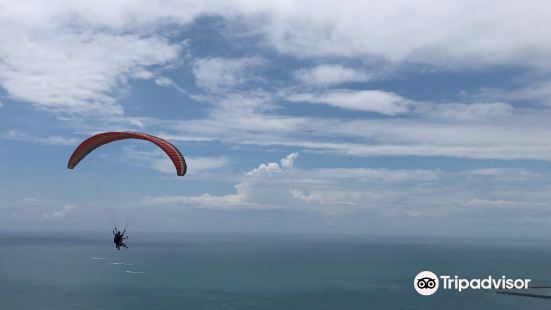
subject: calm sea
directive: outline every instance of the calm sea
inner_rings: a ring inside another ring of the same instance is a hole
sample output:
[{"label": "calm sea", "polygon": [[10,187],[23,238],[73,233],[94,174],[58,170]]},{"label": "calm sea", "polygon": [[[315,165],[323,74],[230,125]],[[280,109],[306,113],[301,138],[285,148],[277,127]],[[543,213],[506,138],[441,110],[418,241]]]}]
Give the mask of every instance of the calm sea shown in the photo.
[{"label": "calm sea", "polygon": [[550,309],[551,300],[499,295],[491,291],[475,291],[461,292],[440,291],[429,297],[420,296],[413,289],[413,279],[419,271],[429,270],[439,274],[459,275],[466,278],[506,275],[510,277],[530,278],[537,284],[551,284],[551,244],[546,242],[530,242],[495,240],[432,240],[404,238],[370,238],[346,236],[246,235],[130,235],[129,250],[117,251],[111,245],[112,238],[109,231],[104,236],[6,235],[0,238],[0,310],[147,309],[438,309]]}]

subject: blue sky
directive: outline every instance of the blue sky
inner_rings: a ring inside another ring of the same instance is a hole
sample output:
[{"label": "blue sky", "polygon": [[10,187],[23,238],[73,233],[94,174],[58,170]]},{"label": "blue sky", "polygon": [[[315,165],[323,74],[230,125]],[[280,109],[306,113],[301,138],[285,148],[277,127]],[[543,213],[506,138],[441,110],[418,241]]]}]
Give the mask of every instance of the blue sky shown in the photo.
[{"label": "blue sky", "polygon": [[[210,1],[169,3],[162,1],[72,2],[0,1],[0,230],[100,230],[125,221],[126,214],[132,214],[133,229],[167,231],[333,233],[464,236],[550,236],[551,126],[551,51],[549,19],[551,8],[545,1],[511,2],[493,1],[423,2],[321,1]],[[189,173],[183,178],[176,177],[170,162],[157,149],[142,142],[125,141],[97,151],[72,171],[66,169],[66,161],[77,144],[91,134],[113,130],[142,131],[166,138],[179,147],[189,163]]]}]

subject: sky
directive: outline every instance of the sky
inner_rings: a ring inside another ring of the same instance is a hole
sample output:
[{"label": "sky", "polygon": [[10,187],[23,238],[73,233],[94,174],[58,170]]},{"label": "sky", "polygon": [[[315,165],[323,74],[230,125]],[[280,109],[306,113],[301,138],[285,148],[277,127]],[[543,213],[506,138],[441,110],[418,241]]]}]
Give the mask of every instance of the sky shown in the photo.
[{"label": "sky", "polygon": [[[109,230],[114,225],[127,225],[135,230],[189,232],[304,233],[427,236],[551,237],[551,5],[545,1],[164,1],[0,1],[0,231],[70,231]],[[177,145],[188,162],[188,175],[179,178],[167,157],[153,146],[141,141],[121,141],[97,150],[72,170],[66,168],[68,158],[78,143],[90,135],[106,131],[139,131],[162,137]]]}]

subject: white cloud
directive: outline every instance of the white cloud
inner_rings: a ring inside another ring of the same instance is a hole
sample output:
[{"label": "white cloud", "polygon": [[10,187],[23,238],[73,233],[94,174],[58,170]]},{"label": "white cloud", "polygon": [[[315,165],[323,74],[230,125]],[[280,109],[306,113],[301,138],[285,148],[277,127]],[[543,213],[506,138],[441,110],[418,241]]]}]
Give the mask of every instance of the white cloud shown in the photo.
[{"label": "white cloud", "polygon": [[[281,116],[248,108],[236,107],[234,111],[215,108],[207,118],[195,121],[165,123],[167,127],[173,128],[170,138],[176,141],[194,141],[198,139],[224,141],[231,144],[269,146],[283,146],[306,149],[320,152],[352,156],[444,156],[460,158],[513,160],[520,159],[551,160],[551,128],[548,121],[551,111],[514,109],[510,111],[507,105],[495,105],[487,109],[473,109],[468,113],[455,115],[450,111],[462,106],[447,110],[429,108],[425,112],[410,114],[390,119],[349,119],[299,116]],[[495,113],[488,112],[495,109]]]},{"label": "white cloud", "polygon": [[263,60],[259,58],[236,58],[232,59],[228,58],[220,58],[215,57],[211,58],[196,59],[193,71],[195,76],[197,85],[207,90],[215,92],[238,86],[252,80],[252,74],[250,69],[259,66],[263,64]]},{"label": "white cloud", "polygon": [[[389,0],[383,4],[372,1],[350,1],[345,5],[338,1],[300,1],[284,3],[277,1],[254,3],[247,1],[217,1],[201,4],[185,1],[169,4],[162,2],[123,1],[115,3],[104,1],[94,3],[51,1],[46,4],[38,2],[5,2],[0,13],[0,85],[14,99],[31,103],[38,108],[56,112],[122,114],[124,108],[117,103],[117,91],[131,79],[153,78],[149,68],[172,62],[179,56],[181,45],[170,43],[163,29],[168,21],[178,26],[185,26],[202,16],[220,16],[227,22],[240,24],[245,32],[256,34],[267,45],[278,51],[300,57],[347,57],[377,64],[380,60],[395,65],[418,63],[441,68],[470,68],[498,64],[527,66],[547,70],[551,68],[549,60],[551,27],[541,27],[549,22],[545,1],[511,2],[494,1],[484,2],[470,0],[459,2],[430,1],[423,4]],[[250,58],[206,58],[198,60],[195,67],[198,85],[213,91],[239,86],[249,80],[247,69],[262,64],[262,59]],[[312,81],[319,85],[328,85],[346,81],[363,81],[369,77],[356,70],[335,65],[324,65],[296,73],[298,80]],[[320,101],[347,109],[373,111],[393,115],[405,111],[402,105],[388,104],[388,96],[375,101],[382,106],[372,109],[353,98]],[[548,87],[523,91],[509,96],[548,96]],[[314,95],[311,100],[320,102]]]},{"label": "white cloud", "polygon": [[281,166],[282,168],[287,169],[292,169],[294,165],[294,163],[298,157],[298,153],[295,152],[288,155],[280,160]]},{"label": "white cloud", "polygon": [[281,165],[277,163],[273,162],[274,163],[261,164],[256,168],[246,173],[246,175],[253,176],[271,175],[272,174],[281,172],[285,169],[292,169],[295,161],[298,156],[298,153],[291,153],[285,157],[280,160]]},{"label": "white cloud", "polygon": [[551,34],[551,28],[543,26],[549,23],[547,5],[545,1],[504,2],[498,1],[481,2],[473,0],[457,2],[440,1],[410,2],[397,0],[381,2],[373,1],[347,1],[347,6],[338,1],[298,1],[282,4],[267,2],[258,9],[266,14],[259,31],[267,36],[269,43],[280,52],[307,57],[317,56],[324,57],[329,56],[354,57],[366,59],[382,59],[395,64],[408,63],[422,63],[447,68],[453,67],[470,68],[476,66],[492,64],[512,64],[550,67],[551,63],[546,56],[551,52],[551,44],[546,40]]},{"label": "white cloud", "polygon": [[[130,144],[122,147],[122,161],[129,162],[153,169],[154,170],[171,175],[175,174],[176,171],[173,163],[167,155],[153,144],[141,146]],[[226,156],[210,157],[202,157],[186,156],[184,155],[188,169],[186,174],[198,174],[202,172],[225,167],[228,164],[229,160]],[[175,140],[168,137],[162,137],[173,141]]]},{"label": "white cloud", "polygon": [[493,180],[491,181],[507,182],[511,183],[527,181],[533,181],[541,177],[542,175],[535,172],[526,169],[512,168],[480,168],[482,169],[477,169],[465,171],[464,174],[478,179],[483,178],[489,178]]},{"label": "white cloud", "polygon": [[67,214],[71,212],[76,206],[74,205],[65,205],[62,209],[54,211],[55,212],[49,213],[44,213],[43,216],[44,219],[52,220],[56,220],[64,218]]},{"label": "white cloud", "polygon": [[497,177],[511,177],[513,176],[530,178],[531,177],[536,177],[541,176],[534,172],[524,169],[512,168],[480,168],[482,169],[477,169],[466,171],[466,173],[478,176]]},{"label": "white cloud", "polygon": [[61,136],[56,135],[48,136],[42,136],[32,135],[22,131],[18,130],[10,130],[0,135],[0,138],[4,139],[21,141],[25,141],[35,143],[50,145],[76,145],[79,141],[74,138],[69,138]]},{"label": "white cloud", "polygon": [[261,164],[256,168],[246,173],[248,175],[269,175],[273,173],[277,173],[282,171],[278,163],[269,163],[265,164]]},{"label": "white cloud", "polygon": [[[348,212],[358,209],[370,208],[369,203],[392,201],[405,194],[401,193],[406,183],[414,192],[412,184],[427,184],[438,179],[441,173],[435,171],[417,170],[397,170],[354,168],[310,169],[304,170],[294,168],[291,162],[297,158],[298,153],[292,153],[282,159],[286,164],[281,166],[277,163],[262,164],[240,177],[240,181],[235,186],[235,193],[224,195],[212,195],[207,193],[197,196],[169,196],[153,197],[146,199],[145,204],[173,206],[179,205],[192,206],[198,208],[235,210],[244,209],[291,209],[295,208],[310,209],[322,212]],[[389,190],[386,183],[392,183],[394,188]]]},{"label": "white cloud", "polygon": [[[61,1],[53,1],[47,4],[32,1],[23,3],[2,3],[0,13],[0,85],[10,97],[19,101],[31,103],[37,108],[49,111],[84,114],[94,113],[108,115],[119,115],[123,113],[123,107],[116,102],[119,90],[125,87],[129,79],[150,78],[149,67],[162,65],[174,60],[179,55],[180,45],[170,44],[164,37],[142,30],[136,18],[133,22],[128,18],[133,15],[136,7],[102,2],[89,6],[82,2],[69,4]],[[147,15],[141,15],[142,26],[152,20]]]},{"label": "white cloud", "polygon": [[176,141],[186,141],[215,140],[232,144],[270,146],[276,145],[350,156],[444,156],[462,158],[515,160],[520,159],[551,160],[551,128],[548,120],[551,115],[551,109],[538,109],[516,108],[509,104],[496,102],[467,104],[459,103],[434,103],[414,102],[408,105],[410,112],[396,115],[392,118],[379,119],[295,116],[277,114],[274,96],[268,93],[255,91],[248,93],[231,93],[220,98],[206,98],[213,105],[207,117],[199,120],[162,122],[165,128],[171,128],[170,138]]},{"label": "white cloud", "polygon": [[190,168],[197,172],[207,170],[222,168],[228,163],[228,158],[221,156],[223,157],[190,157],[186,158],[186,162],[187,161]]},{"label": "white cloud", "polygon": [[[195,120],[168,122],[163,122],[167,127],[171,127],[180,132],[185,136],[193,135],[193,139],[200,137],[204,139],[229,139],[234,138],[238,141],[245,143],[248,138],[247,132],[259,134],[270,132],[275,135],[279,133],[290,132],[295,131],[297,127],[301,126],[304,120],[298,117],[277,116],[273,114],[267,115],[263,112],[272,111],[277,107],[272,101],[273,94],[261,91],[253,91],[244,93],[231,93],[225,94],[221,97],[211,96],[207,96],[195,99],[207,102],[212,106],[208,116],[206,118]],[[171,138],[177,141],[182,138],[177,134],[171,134]]]},{"label": "white cloud", "polygon": [[[551,160],[550,111],[545,105],[530,105],[549,102],[549,85],[537,82],[516,91],[504,89],[481,89],[480,94],[465,97],[469,103],[414,102],[395,93],[372,90],[338,90],[293,94],[295,101],[333,106],[345,110],[374,112],[394,117],[374,117],[349,112],[346,117],[309,115],[302,105],[299,117],[288,104],[280,104],[275,94],[261,91],[239,92],[260,78],[253,75],[265,63],[257,58],[196,58],[197,85],[210,92],[210,96],[194,94],[193,99],[203,96],[207,117],[191,120],[168,120],[122,117],[123,109],[117,98],[131,79],[150,79],[159,86],[179,88],[174,81],[162,76],[163,66],[179,58],[178,64],[194,58],[181,58],[182,44],[176,43],[198,16],[214,16],[217,22],[239,23],[236,28],[214,27],[218,30],[237,29],[245,30],[234,34],[222,33],[227,40],[249,34],[257,44],[248,53],[285,53],[279,60],[291,60],[290,64],[329,62],[355,63],[374,72],[382,67],[394,70],[468,70],[496,64],[510,68],[531,67],[545,72],[550,69],[549,54],[551,49],[547,2],[425,2],[421,3],[356,1],[347,2],[329,1],[260,2],[240,1],[189,2],[101,1],[92,3],[56,1],[40,2],[4,2],[0,2],[0,85],[11,100],[31,102],[38,109],[59,112],[108,114],[111,118],[102,121],[116,128],[137,127],[166,131],[177,141],[221,141],[233,145],[285,146],[293,150],[355,156],[451,156],[459,158]],[[333,210],[355,210],[411,216],[460,212],[474,212],[484,205],[538,206],[549,200],[548,189],[511,190],[517,182],[535,179],[540,175],[529,171],[485,169],[454,175],[451,180],[441,171],[352,168],[299,169],[294,167],[295,155],[263,165],[237,177],[235,192],[185,196],[155,197],[157,203],[187,205],[200,208],[293,208]],[[370,79],[369,74],[356,68],[333,65],[323,65],[294,72],[294,77],[310,86],[329,86]],[[40,133],[39,137],[20,131],[7,131],[1,138],[52,144],[74,144],[74,139]],[[224,158],[188,158],[191,171],[224,167]],[[157,163],[158,154],[152,154],[144,164],[174,174],[173,167],[165,160]],[[237,41],[232,52],[214,50],[209,55],[235,56],[244,41]],[[261,85],[270,91],[282,86],[276,81]],[[530,100],[519,109],[506,101]],[[183,34],[174,36],[173,29],[183,29]],[[279,64],[265,62],[268,69]],[[492,183],[478,187],[476,182]],[[100,127],[93,118],[95,129]]]},{"label": "white cloud", "polygon": [[[12,33],[14,37],[22,37],[12,29],[14,24],[38,32],[67,27],[78,30],[97,29],[107,29],[118,33],[143,32],[159,29],[168,22],[184,26],[203,16],[219,16],[230,22],[242,25],[246,33],[258,34],[264,46],[268,45],[280,52],[302,57],[348,57],[369,60],[383,60],[394,64],[411,63],[422,63],[446,68],[453,67],[469,68],[491,64],[512,64],[550,67],[548,56],[551,46],[547,39],[551,34],[551,27],[545,27],[548,23],[547,2],[542,0],[515,2],[469,0],[458,2],[428,1],[421,3],[396,0],[383,2],[354,0],[342,5],[342,1],[271,1],[253,2],[245,0],[235,1],[220,1],[207,2],[183,1],[168,4],[162,1],[97,1],[93,3],[56,1],[24,3],[10,2],[4,5],[2,19],[7,33]],[[242,36],[242,31],[234,36]]]},{"label": "white cloud", "polygon": [[332,90],[324,93],[316,94],[309,93],[297,94],[290,94],[286,99],[293,102],[319,104],[324,104],[348,110],[374,112],[389,115],[395,115],[407,112],[409,109],[409,101],[402,97],[391,92],[387,92],[378,90],[364,90],[360,91],[344,90]]},{"label": "white cloud", "polygon": [[146,38],[130,35],[53,33],[25,41],[23,37],[14,42],[10,39],[0,38],[0,42],[7,41],[2,46],[4,56],[0,62],[0,84],[12,98],[31,103],[36,107],[49,111],[74,113],[123,114],[123,108],[116,103],[116,89],[125,85],[128,79],[140,77],[140,72],[149,66],[162,64],[175,59],[178,54],[178,46],[168,44],[164,39],[152,37]]},{"label": "white cloud", "polygon": [[441,173],[439,171],[411,169],[407,170],[403,169],[392,169],[356,168],[317,168],[319,169],[301,170],[299,172],[302,177],[312,179],[320,179],[318,178],[340,180],[346,179],[355,180],[359,182],[371,182],[394,183],[415,181],[426,182],[434,181],[438,179]]},{"label": "white cloud", "polygon": [[[185,158],[188,168],[188,174],[197,174],[205,171],[214,169],[223,168],[227,164],[228,160],[226,157],[187,157]],[[175,171],[174,165],[170,159],[163,156],[153,161],[152,166],[153,169],[161,172],[169,174],[173,174]]]},{"label": "white cloud", "polygon": [[482,88],[474,92],[468,92],[464,91],[459,94],[466,98],[473,98],[477,100],[511,101],[530,101],[539,105],[551,105],[551,84],[546,76],[538,77],[540,80],[534,80],[524,81],[525,86],[521,86],[520,88],[512,89],[486,88]]},{"label": "white cloud", "polygon": [[293,189],[291,192],[292,197],[299,201],[308,205],[316,204],[322,206],[331,206],[329,205],[337,206],[356,207],[360,206],[365,202],[373,199],[373,195],[367,192],[355,191],[348,191],[340,189],[338,190],[331,190],[311,191],[307,194],[298,189]]},{"label": "white cloud", "polygon": [[415,112],[423,114],[427,117],[449,121],[485,121],[491,119],[501,118],[513,116],[514,111],[514,107],[510,104],[498,102],[489,102],[487,103],[482,103],[464,104],[458,103],[426,104],[418,104],[415,109]]},{"label": "white cloud", "polygon": [[319,86],[325,86],[349,82],[358,82],[367,81],[372,77],[368,74],[358,70],[340,65],[330,64],[326,64],[324,65],[319,65],[313,68],[307,69],[302,69],[298,70],[293,73],[295,79],[305,84]]},{"label": "white cloud", "polygon": [[152,169],[161,172],[168,174],[173,174],[175,173],[175,169],[174,165],[170,159],[166,158],[161,158],[154,160],[151,166]]},{"label": "white cloud", "polygon": [[481,199],[475,198],[465,203],[466,206],[485,207],[498,207],[511,206],[518,205],[518,203],[513,201],[503,200],[495,200]]},{"label": "white cloud", "polygon": [[185,94],[189,93],[184,89],[181,87],[171,79],[166,77],[158,77],[154,80],[157,85],[164,87],[172,87],[184,94]]},{"label": "white cloud", "polygon": [[147,205],[180,205],[204,208],[219,209],[224,209],[235,210],[245,208],[249,209],[264,208],[257,204],[247,201],[249,189],[247,183],[242,183],[235,186],[236,193],[222,196],[213,196],[206,193],[202,195],[190,197],[182,196],[170,196],[152,197],[145,199],[144,204]]}]

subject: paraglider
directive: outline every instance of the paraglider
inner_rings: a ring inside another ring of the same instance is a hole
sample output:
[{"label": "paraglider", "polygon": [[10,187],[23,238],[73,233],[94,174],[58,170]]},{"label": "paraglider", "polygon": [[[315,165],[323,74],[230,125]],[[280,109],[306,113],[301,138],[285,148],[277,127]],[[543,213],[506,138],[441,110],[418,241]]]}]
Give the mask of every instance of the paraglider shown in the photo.
[{"label": "paraglider", "polygon": [[128,239],[128,236],[124,236],[125,232],[126,234],[126,228],[122,233],[115,227],[113,231],[115,247],[118,249],[116,250],[120,250],[121,247],[128,248],[128,247],[124,242],[124,240]]},{"label": "paraglider", "polygon": [[[104,132],[90,137],[81,142],[70,157],[67,166],[69,169],[73,169],[85,158],[96,149],[102,146],[116,141],[128,139],[135,139],[144,140],[152,143],[159,147],[171,160],[178,176],[184,176],[187,171],[187,165],[183,156],[179,150],[171,143],[158,137],[143,133],[135,132]],[[116,227],[113,231],[115,246],[119,251],[121,247],[128,248],[124,241],[129,237],[125,236],[126,228],[121,232]]]},{"label": "paraglider", "polygon": [[68,168],[73,169],[89,154],[99,147],[115,141],[127,139],[138,139],[148,141],[156,145],[165,152],[172,161],[175,167],[178,176],[184,176],[187,170],[187,166],[184,158],[180,151],[172,144],[164,139],[143,133],[135,132],[107,132],[103,133],[97,134],[88,138],[81,143],[72,154],[68,162]]}]

